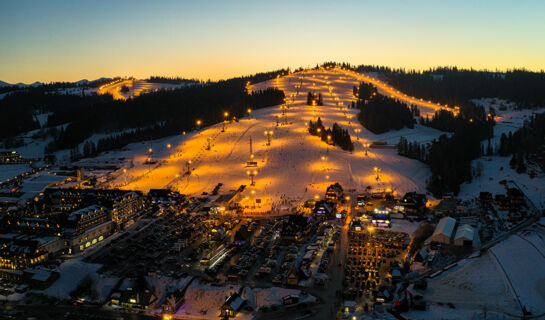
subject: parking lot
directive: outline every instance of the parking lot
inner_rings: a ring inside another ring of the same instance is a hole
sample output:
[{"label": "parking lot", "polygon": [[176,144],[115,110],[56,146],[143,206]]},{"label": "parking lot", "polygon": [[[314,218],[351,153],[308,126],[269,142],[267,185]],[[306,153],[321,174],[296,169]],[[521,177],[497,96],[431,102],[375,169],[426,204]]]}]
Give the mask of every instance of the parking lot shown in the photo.
[{"label": "parking lot", "polygon": [[404,261],[410,241],[409,234],[381,229],[370,228],[359,231],[349,231],[349,246],[348,250],[343,284],[345,289],[343,295],[346,300],[353,300],[360,304],[365,308],[370,308],[376,302],[380,303],[381,299],[380,286],[389,286],[396,282],[397,278],[396,268],[398,263]]}]

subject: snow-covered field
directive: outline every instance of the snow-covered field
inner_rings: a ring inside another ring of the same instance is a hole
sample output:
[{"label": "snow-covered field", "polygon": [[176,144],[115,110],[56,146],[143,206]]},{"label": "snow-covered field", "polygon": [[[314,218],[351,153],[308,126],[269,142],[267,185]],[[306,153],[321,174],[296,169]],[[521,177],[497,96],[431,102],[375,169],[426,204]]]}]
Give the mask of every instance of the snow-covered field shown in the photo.
[{"label": "snow-covered field", "polygon": [[[391,144],[397,143],[400,136],[406,136],[412,141],[428,141],[440,135],[440,131],[421,126],[375,135],[360,125],[356,118],[358,110],[354,109],[340,110],[354,100],[351,89],[361,81],[338,70],[319,70],[302,74],[298,73],[254,85],[251,89],[256,90],[276,86],[282,89],[291,101],[287,115],[288,125],[276,126],[276,118],[282,123],[283,117],[279,107],[272,107],[256,110],[250,116],[226,125],[226,132],[221,132],[222,124],[204,128],[200,131],[156,141],[153,146],[154,158],[161,159],[160,164],[149,166],[144,163],[148,156],[149,144],[135,144],[128,146],[126,151],[114,154],[133,160],[134,168],[127,168],[127,173],[118,172],[117,177],[112,186],[146,191],[152,188],[170,187],[183,193],[197,195],[203,192],[211,192],[218,183],[223,183],[222,192],[237,189],[241,184],[250,185],[250,179],[247,174],[246,162],[250,160],[250,138],[252,139],[253,153],[258,164],[258,168],[249,168],[257,171],[255,187],[247,188],[243,195],[248,197],[246,204],[254,211],[265,211],[324,194],[326,187],[337,180],[346,189],[382,188],[391,187],[401,194],[408,191],[425,192],[425,182],[430,173],[426,165],[417,161],[398,156],[395,149],[369,149],[368,155],[365,155],[363,144],[375,141],[386,141]],[[351,154],[337,147],[329,146],[318,138],[307,134],[307,122],[319,118],[330,128],[335,122],[350,132],[356,149]],[[311,107],[306,105],[306,92],[314,91],[323,93],[324,106]],[[270,147],[266,145],[265,129],[274,131]],[[380,181],[375,180],[374,167],[380,168]],[[192,172],[190,176],[184,175],[189,161]],[[206,150],[207,142],[210,138],[212,150]],[[261,204],[254,208],[255,199],[261,199]],[[295,84],[302,84],[298,94],[295,88]],[[362,130],[357,136],[355,129]],[[165,148],[170,143],[172,148]]]},{"label": "snow-covered field", "polygon": [[519,174],[515,170],[510,168],[509,163],[510,157],[490,156],[492,157],[482,157],[477,159],[472,162],[473,168],[483,168],[480,177],[474,177],[471,183],[462,183],[459,198],[467,200],[472,199],[479,196],[479,191],[487,191],[496,194],[501,194],[505,193],[505,186],[499,183],[501,180],[514,181],[522,190],[537,208],[545,209],[545,176],[541,174],[531,179],[527,173]]},{"label": "snow-covered field", "polygon": [[29,171],[30,167],[28,164],[15,164],[13,165],[1,165],[0,168],[0,182],[3,182],[25,172]]},{"label": "snow-covered field", "polygon": [[[433,307],[438,307],[437,303],[453,303],[458,311],[443,319],[468,319],[464,314],[465,311],[484,312],[482,311],[494,312],[508,319],[522,314],[523,306],[534,315],[545,317],[545,246],[545,228],[535,225],[514,235],[496,245],[479,257],[462,261],[455,267],[428,282],[428,289],[423,292],[424,299],[431,303]],[[433,313],[412,311],[409,315],[411,319],[429,319]],[[459,314],[460,309],[465,310]],[[473,314],[472,319],[477,315]]]}]

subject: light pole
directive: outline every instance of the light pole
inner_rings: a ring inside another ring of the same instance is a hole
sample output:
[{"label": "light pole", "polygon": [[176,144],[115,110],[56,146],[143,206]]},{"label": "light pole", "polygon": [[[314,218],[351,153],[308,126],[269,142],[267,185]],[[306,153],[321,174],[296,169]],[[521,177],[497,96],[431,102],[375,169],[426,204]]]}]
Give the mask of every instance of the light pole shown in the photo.
[{"label": "light pole", "polygon": [[271,130],[265,130],[264,133],[267,138],[267,146],[270,146],[271,144],[271,136],[275,133]]},{"label": "light pole", "polygon": [[201,127],[202,121],[200,120],[196,120],[196,124],[199,131],[200,129],[200,125]]},{"label": "light pole", "polygon": [[254,178],[257,174],[257,170],[249,170],[246,172],[247,174],[251,179],[251,184],[249,185],[254,186],[255,186],[255,183]]},{"label": "light pole", "polygon": [[153,153],[153,149],[150,147],[148,150],[149,155],[148,158],[148,171],[151,172],[151,164],[153,160],[152,161]]},{"label": "light pole", "polygon": [[251,119],[251,115],[252,109],[250,108],[248,108],[247,111],[249,119]]},{"label": "light pole", "polygon": [[350,199],[351,199],[350,196],[346,196],[345,199],[346,203],[345,204],[345,209],[347,212],[348,214],[348,207]]},{"label": "light pole", "polygon": [[376,174],[376,180],[379,181],[380,179],[379,174],[381,170],[380,168],[376,167],[374,167],[374,170]]},{"label": "light pole", "polygon": [[225,124],[229,115],[229,113],[228,112],[224,112],[223,117],[224,115],[224,120],[222,124],[223,124],[222,129],[221,133],[222,132],[225,132]]},{"label": "light pole", "polygon": [[191,169],[190,166],[192,162],[193,161],[189,160],[186,162],[187,169],[187,173],[189,176],[191,172],[190,169]]},{"label": "light pole", "polygon": [[368,156],[368,149],[370,146],[370,144],[368,143],[367,143],[363,144],[363,145],[365,149],[365,156]]},{"label": "light pole", "polygon": [[359,140],[359,132],[361,132],[361,129],[358,128],[354,129],[354,130],[356,134],[357,140]]}]

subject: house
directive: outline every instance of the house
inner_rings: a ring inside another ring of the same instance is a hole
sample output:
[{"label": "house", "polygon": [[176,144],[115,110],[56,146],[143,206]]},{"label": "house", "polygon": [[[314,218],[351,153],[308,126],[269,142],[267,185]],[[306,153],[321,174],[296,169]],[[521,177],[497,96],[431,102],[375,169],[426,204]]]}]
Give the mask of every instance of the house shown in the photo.
[{"label": "house", "polygon": [[21,156],[21,154],[16,151],[10,151],[12,152],[7,151],[9,152],[0,152],[0,164],[24,164],[29,163],[29,161]]},{"label": "house", "polygon": [[458,246],[472,246],[475,234],[474,230],[470,225],[466,224],[459,226],[454,237],[454,244]]},{"label": "house", "polygon": [[414,259],[414,261],[419,262],[425,262],[429,255],[429,253],[425,247],[423,247],[415,254]]},{"label": "house", "polygon": [[399,205],[403,206],[405,214],[410,215],[416,215],[425,213],[427,199],[425,194],[421,194],[414,192],[407,192],[401,200]]},{"label": "house", "polygon": [[167,294],[165,300],[161,306],[163,313],[171,314],[176,312],[180,306],[181,306],[184,301],[184,290],[180,289],[178,289],[174,291]]},{"label": "house", "polygon": [[35,268],[29,268],[24,270],[23,271],[23,277],[25,282],[29,284],[31,288],[36,289],[43,290],[47,288],[57,280],[60,276],[58,272]]},{"label": "house", "polygon": [[341,200],[343,196],[343,190],[342,186],[338,183],[336,183],[331,185],[327,188],[325,198],[328,200],[336,202],[337,201]]},{"label": "house", "polygon": [[325,218],[326,219],[331,219],[335,218],[336,208],[335,204],[332,202],[327,200],[323,200],[321,201],[317,201],[313,210],[313,214],[316,216],[321,216]]},{"label": "house", "polygon": [[298,271],[296,267],[292,265],[288,270],[286,276],[286,280],[288,285],[292,285],[295,286],[297,285],[299,280],[298,275]]},{"label": "house", "polygon": [[432,242],[450,244],[456,225],[456,219],[449,217],[444,217],[439,221],[433,234],[432,235]]},{"label": "house", "polygon": [[148,290],[135,290],[131,288],[127,288],[127,289],[121,292],[119,296],[119,305],[126,308],[131,308],[145,310],[151,308],[157,301],[157,297],[152,293]]},{"label": "house", "polygon": [[241,310],[245,303],[245,300],[241,297],[239,293],[235,292],[228,297],[227,298],[225,302],[222,306],[220,312],[220,317],[224,318],[235,317],[240,310]]},{"label": "house", "polygon": [[449,216],[454,214],[456,210],[457,206],[456,200],[452,198],[444,198],[434,209],[436,217],[437,216]]}]

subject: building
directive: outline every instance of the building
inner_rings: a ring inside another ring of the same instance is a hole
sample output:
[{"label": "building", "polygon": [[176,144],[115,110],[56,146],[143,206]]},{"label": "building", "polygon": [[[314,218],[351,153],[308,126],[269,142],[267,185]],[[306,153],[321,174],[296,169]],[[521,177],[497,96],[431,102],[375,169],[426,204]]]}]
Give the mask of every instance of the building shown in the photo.
[{"label": "building", "polygon": [[138,214],[142,211],[143,207],[143,197],[141,193],[133,191],[121,195],[114,199],[112,205],[111,216],[112,214],[112,220],[117,226],[121,226],[127,222],[131,220]]},{"label": "building", "polygon": [[400,202],[400,205],[403,206],[405,214],[410,215],[417,215],[425,213],[427,199],[425,194],[419,194],[415,192],[409,192],[404,195]]},{"label": "building", "polygon": [[329,200],[320,200],[322,201],[317,201],[313,210],[313,215],[322,217],[326,219],[331,219],[335,218],[336,209],[336,205],[332,202]]},{"label": "building", "polygon": [[448,216],[452,215],[456,212],[457,206],[456,200],[452,198],[448,197],[444,197],[444,199],[440,201],[440,202],[434,209],[436,217],[437,216]]},{"label": "building", "polygon": [[0,164],[25,164],[30,162],[26,159],[22,158],[21,154],[20,154],[16,151],[13,151],[9,152],[0,152]]},{"label": "building", "polygon": [[452,236],[453,236],[456,225],[456,219],[449,217],[444,217],[439,221],[433,234],[432,235],[432,242],[450,244]]},{"label": "building", "polygon": [[112,233],[113,229],[113,224],[109,216],[108,210],[105,207],[94,205],[75,211],[69,214],[68,217],[67,227],[64,235],[67,239],[68,250],[68,254],[73,254],[83,251],[101,241]]},{"label": "building", "polygon": [[220,312],[220,317],[224,318],[235,317],[236,317],[237,314],[242,308],[245,303],[245,301],[238,293],[234,293],[228,297],[225,302],[222,306]]},{"label": "building", "polygon": [[458,246],[472,246],[474,241],[475,233],[474,229],[468,224],[464,224],[458,227],[454,237],[454,244]]},{"label": "building", "polygon": [[161,306],[163,313],[171,314],[175,313],[182,304],[184,301],[184,297],[185,291],[181,289],[177,289],[172,292],[166,294],[165,300]]},{"label": "building", "polygon": [[59,242],[59,239],[51,237],[47,238],[40,238],[32,236],[20,234],[15,234],[11,233],[0,236],[0,268],[4,269],[21,270],[42,263],[47,257],[49,253],[48,250],[52,250],[54,252],[52,248],[55,247],[62,248],[62,242]]},{"label": "building", "polygon": [[[43,193],[44,210],[51,213],[60,212],[71,212],[94,204],[98,204],[112,209],[116,206],[120,207],[119,214],[121,217],[125,215],[124,210],[131,211],[136,210],[138,205],[143,205],[143,196],[141,192],[137,191],[117,190],[118,189],[106,190],[101,189],[53,188],[47,188]],[[125,209],[120,208],[125,206],[129,207]]]},{"label": "building", "polygon": [[333,202],[340,201],[343,197],[343,190],[342,186],[338,183],[336,183],[331,185],[327,188],[325,198],[330,201],[335,201]]},{"label": "building", "polygon": [[23,270],[23,278],[25,282],[29,284],[31,288],[42,290],[47,288],[57,280],[60,276],[59,272],[40,269],[29,269],[31,268]]},{"label": "building", "polygon": [[371,214],[372,219],[371,221],[373,225],[380,227],[384,227],[391,228],[391,221],[390,214],[388,210],[384,208],[375,208],[373,212]]},{"label": "building", "polygon": [[139,309],[146,310],[152,307],[157,301],[157,297],[152,293],[148,290],[135,290],[131,288],[127,288],[127,289],[121,292],[117,295],[112,295],[112,303],[118,302],[121,307]]},{"label": "building", "polygon": [[287,285],[291,285],[294,286],[298,285],[299,278],[298,276],[298,272],[297,268],[293,265],[291,265],[287,272],[286,277],[286,281]]}]

